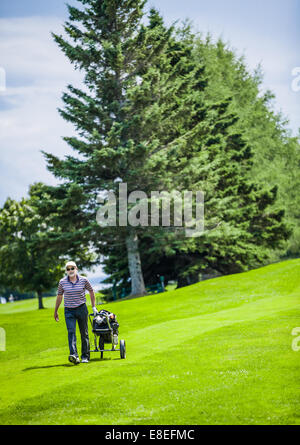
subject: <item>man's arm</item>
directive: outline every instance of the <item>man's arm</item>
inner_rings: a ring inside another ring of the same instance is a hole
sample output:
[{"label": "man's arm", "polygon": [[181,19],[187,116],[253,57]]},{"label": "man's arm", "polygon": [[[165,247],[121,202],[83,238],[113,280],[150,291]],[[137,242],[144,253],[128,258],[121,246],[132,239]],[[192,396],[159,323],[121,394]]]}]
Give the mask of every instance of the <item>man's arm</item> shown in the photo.
[{"label": "man's arm", "polygon": [[96,302],[95,301],[95,296],[94,291],[88,279],[86,279],[86,289],[88,290],[90,297],[92,308],[94,315],[97,311],[97,310],[95,306]]},{"label": "man's arm", "polygon": [[55,306],[54,317],[57,322],[59,321],[58,312],[57,312],[60,305],[62,301],[64,290],[63,291],[63,286],[61,282],[62,281],[61,279],[58,285],[57,294],[56,304]]},{"label": "man's arm", "polygon": [[93,290],[89,292],[90,297],[91,301],[92,308],[95,307],[95,295]]},{"label": "man's arm", "polygon": [[57,322],[59,321],[59,319],[58,312],[57,312],[59,307],[62,301],[63,297],[63,295],[62,294],[58,294],[57,297],[55,306],[54,317]]}]

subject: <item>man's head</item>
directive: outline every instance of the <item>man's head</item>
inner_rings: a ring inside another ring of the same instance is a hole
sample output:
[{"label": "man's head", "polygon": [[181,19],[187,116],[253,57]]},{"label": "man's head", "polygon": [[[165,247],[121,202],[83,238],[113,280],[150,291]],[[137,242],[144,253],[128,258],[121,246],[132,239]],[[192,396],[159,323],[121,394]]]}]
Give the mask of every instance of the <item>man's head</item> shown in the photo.
[{"label": "man's head", "polygon": [[65,268],[68,276],[73,277],[75,276],[78,270],[78,269],[75,262],[74,261],[70,261],[66,263]]}]

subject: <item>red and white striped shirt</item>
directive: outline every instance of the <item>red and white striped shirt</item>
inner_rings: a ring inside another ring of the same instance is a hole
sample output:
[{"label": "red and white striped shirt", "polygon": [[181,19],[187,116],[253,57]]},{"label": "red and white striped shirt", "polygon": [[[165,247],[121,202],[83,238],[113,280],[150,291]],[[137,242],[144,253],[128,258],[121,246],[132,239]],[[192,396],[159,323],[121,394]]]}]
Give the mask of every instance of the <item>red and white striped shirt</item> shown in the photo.
[{"label": "red and white striped shirt", "polygon": [[86,298],[85,296],[86,290],[93,293],[93,289],[87,278],[78,274],[77,275],[77,279],[75,283],[71,282],[68,276],[62,278],[59,282],[57,293],[59,295],[64,295],[64,306],[68,308],[74,308],[86,302]]}]

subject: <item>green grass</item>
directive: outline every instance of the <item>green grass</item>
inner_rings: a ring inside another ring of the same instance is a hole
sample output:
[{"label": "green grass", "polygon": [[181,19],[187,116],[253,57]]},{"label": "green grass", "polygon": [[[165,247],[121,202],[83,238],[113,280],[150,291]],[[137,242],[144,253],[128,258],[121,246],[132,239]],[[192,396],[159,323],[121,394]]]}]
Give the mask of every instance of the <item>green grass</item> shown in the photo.
[{"label": "green grass", "polygon": [[[37,311],[37,300],[29,300],[0,306],[0,326],[6,330],[6,352],[0,352],[0,424],[104,424],[113,425],[136,424],[164,425],[213,424],[300,424],[299,372],[300,353],[292,350],[292,329],[300,325],[299,307],[300,295],[300,259],[275,264],[245,273],[212,279],[183,288],[159,294],[101,305],[117,314],[120,325],[120,338],[126,339],[127,359],[121,360],[118,352],[104,353],[104,360],[100,361],[99,354],[91,354],[91,363],[74,366],[68,362],[67,334],[62,307],[59,311],[60,322],[56,323],[53,318],[54,298],[44,298],[45,310]],[[94,338],[90,332],[91,346]]]}]

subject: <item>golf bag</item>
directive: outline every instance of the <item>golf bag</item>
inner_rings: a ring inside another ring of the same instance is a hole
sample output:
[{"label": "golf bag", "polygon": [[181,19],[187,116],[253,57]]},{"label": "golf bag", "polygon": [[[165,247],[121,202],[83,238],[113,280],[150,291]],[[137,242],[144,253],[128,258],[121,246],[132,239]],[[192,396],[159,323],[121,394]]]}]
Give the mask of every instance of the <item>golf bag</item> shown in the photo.
[{"label": "golf bag", "polygon": [[119,322],[118,324],[115,314],[105,310],[101,310],[93,319],[92,329],[93,327],[93,333],[97,335],[101,335],[105,343],[111,343],[112,339],[111,334],[118,335]]}]

